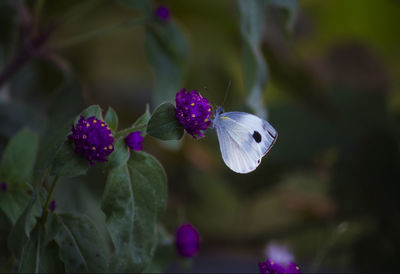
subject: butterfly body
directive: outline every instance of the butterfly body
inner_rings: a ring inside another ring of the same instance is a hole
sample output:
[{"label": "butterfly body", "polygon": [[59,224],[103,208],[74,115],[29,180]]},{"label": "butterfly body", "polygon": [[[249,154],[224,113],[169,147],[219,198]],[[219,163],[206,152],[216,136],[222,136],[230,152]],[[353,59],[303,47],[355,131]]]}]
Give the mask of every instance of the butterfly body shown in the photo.
[{"label": "butterfly body", "polygon": [[240,173],[248,173],[256,169],[261,162],[262,157],[269,151],[275,142],[278,135],[275,129],[266,121],[252,114],[241,112],[223,112],[223,108],[219,107],[216,112],[213,122],[213,127],[216,128],[218,138],[223,159],[226,165],[235,172]]}]

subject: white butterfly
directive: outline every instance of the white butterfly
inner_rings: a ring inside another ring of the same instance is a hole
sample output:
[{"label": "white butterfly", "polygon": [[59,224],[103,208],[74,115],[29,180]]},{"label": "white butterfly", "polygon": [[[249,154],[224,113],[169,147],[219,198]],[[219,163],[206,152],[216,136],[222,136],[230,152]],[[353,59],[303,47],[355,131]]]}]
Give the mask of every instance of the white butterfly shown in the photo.
[{"label": "white butterfly", "polygon": [[218,107],[213,121],[213,125],[216,129],[223,159],[226,165],[235,172],[240,173],[248,173],[256,169],[261,162],[262,157],[267,154],[276,141],[278,135],[275,129],[266,121],[252,114],[241,112],[223,112],[222,107]]}]

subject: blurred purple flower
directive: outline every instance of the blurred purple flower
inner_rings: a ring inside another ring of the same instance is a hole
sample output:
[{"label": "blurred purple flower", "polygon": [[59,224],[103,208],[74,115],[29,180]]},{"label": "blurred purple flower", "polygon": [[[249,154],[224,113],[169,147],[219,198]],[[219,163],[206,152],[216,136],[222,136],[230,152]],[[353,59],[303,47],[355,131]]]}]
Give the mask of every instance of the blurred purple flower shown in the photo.
[{"label": "blurred purple flower", "polygon": [[54,211],[56,208],[56,204],[55,200],[52,200],[50,204],[49,208],[51,212],[55,212]]},{"label": "blurred purple flower", "polygon": [[143,132],[137,131],[129,134],[125,139],[125,141],[129,148],[136,151],[139,151],[143,149],[142,142],[143,142],[143,138],[140,134]]},{"label": "blurred purple flower", "polygon": [[107,161],[106,156],[113,152],[114,148],[113,144],[114,140],[112,133],[110,129],[106,123],[98,119],[94,116],[85,119],[82,115],[76,126],[72,126],[72,134],[68,136],[69,139],[74,141],[76,153],[85,157],[88,159],[91,165],[94,165],[95,161],[100,162]]},{"label": "blurred purple flower", "polygon": [[291,262],[295,260],[294,256],[285,245],[281,245],[274,242],[272,242],[267,246],[266,251],[266,257],[269,258],[274,261],[281,265],[287,266]]},{"label": "blurred purple flower", "polygon": [[0,185],[1,190],[6,191],[8,190],[8,186],[6,182],[1,182]]},{"label": "blurred purple flower", "polygon": [[186,131],[196,139],[196,137],[203,137],[202,131],[206,130],[211,124],[210,117],[212,113],[212,109],[208,100],[200,95],[200,93],[195,90],[190,91],[192,92],[187,92],[186,89],[182,89],[181,91],[176,94],[175,102],[176,102],[175,118],[186,130]]},{"label": "blurred purple flower", "polygon": [[170,9],[169,11],[168,7],[161,5],[162,6],[158,6],[158,9],[157,7],[155,14],[156,12],[157,17],[164,21],[165,22],[169,21],[170,17]]},{"label": "blurred purple flower", "polygon": [[294,262],[294,255],[290,252],[286,246],[282,245],[272,242],[267,246],[266,251],[266,255],[268,259],[264,262],[259,263],[259,269],[260,273],[265,274],[275,274],[288,273],[286,274],[292,273],[299,274],[301,273],[300,269]]},{"label": "blurred purple flower", "polygon": [[290,264],[286,266],[281,265],[274,261],[270,259],[268,259],[264,262],[262,262],[258,264],[260,273],[263,274],[285,274],[283,273],[290,274],[301,274],[300,268],[295,264],[292,262],[288,263]]},{"label": "blurred purple flower", "polygon": [[189,258],[194,256],[199,250],[200,246],[200,237],[198,232],[196,228],[193,226],[189,224],[183,224],[177,229],[176,234],[176,245],[177,251],[181,256]]}]

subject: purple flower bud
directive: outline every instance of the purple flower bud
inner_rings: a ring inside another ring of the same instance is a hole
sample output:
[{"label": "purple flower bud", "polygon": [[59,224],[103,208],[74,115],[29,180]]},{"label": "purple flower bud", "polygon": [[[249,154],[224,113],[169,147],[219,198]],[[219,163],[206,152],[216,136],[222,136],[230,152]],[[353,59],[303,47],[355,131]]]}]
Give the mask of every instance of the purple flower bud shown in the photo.
[{"label": "purple flower bud", "polygon": [[143,138],[140,134],[143,132],[138,131],[130,133],[125,139],[125,142],[131,150],[139,151],[143,149],[142,142],[143,142]]},{"label": "purple flower bud", "polygon": [[281,265],[275,261],[271,260],[272,259],[268,259],[264,262],[262,262],[258,264],[260,273],[263,274],[281,274],[286,273],[297,274],[301,274],[300,268],[294,263],[290,262],[287,266]]},{"label": "purple flower bud", "polygon": [[54,211],[56,208],[56,201],[54,200],[52,200],[50,204],[49,208],[51,212],[55,212]]},{"label": "purple flower bud", "polygon": [[195,227],[189,224],[183,224],[177,229],[176,234],[176,245],[177,251],[182,257],[186,257],[188,258],[192,257],[198,252],[200,245],[200,237],[198,232]]},{"label": "purple flower bud", "polygon": [[176,94],[175,102],[176,102],[175,118],[185,129],[187,132],[195,138],[197,137],[203,137],[202,131],[204,131],[211,125],[210,117],[212,113],[212,109],[208,100],[200,95],[200,93],[195,90],[186,93],[186,89],[182,89],[181,91]]},{"label": "purple flower bud", "polygon": [[8,190],[8,186],[6,182],[1,182],[0,185],[1,190],[3,191],[7,191]]},{"label": "purple flower bud", "polygon": [[168,7],[162,5],[157,8],[155,14],[156,12],[157,17],[164,21],[165,22],[167,22],[170,18],[170,9],[169,11]]},{"label": "purple flower bud", "polygon": [[107,161],[106,156],[113,152],[114,148],[113,144],[114,140],[113,135],[110,129],[106,123],[93,116],[85,119],[82,115],[76,126],[72,126],[72,134],[67,137],[74,142],[75,146],[75,152],[87,158],[91,165],[94,165],[95,161],[100,162]]}]

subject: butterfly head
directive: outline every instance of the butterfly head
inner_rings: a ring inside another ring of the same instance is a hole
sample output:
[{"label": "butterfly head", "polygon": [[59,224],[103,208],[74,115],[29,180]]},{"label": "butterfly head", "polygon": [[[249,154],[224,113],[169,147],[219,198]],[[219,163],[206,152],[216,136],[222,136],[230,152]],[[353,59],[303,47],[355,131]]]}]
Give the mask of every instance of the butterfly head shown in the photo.
[{"label": "butterfly head", "polygon": [[223,106],[218,106],[217,111],[216,109],[216,114],[215,115],[217,116],[223,113],[224,111],[222,107]]}]

